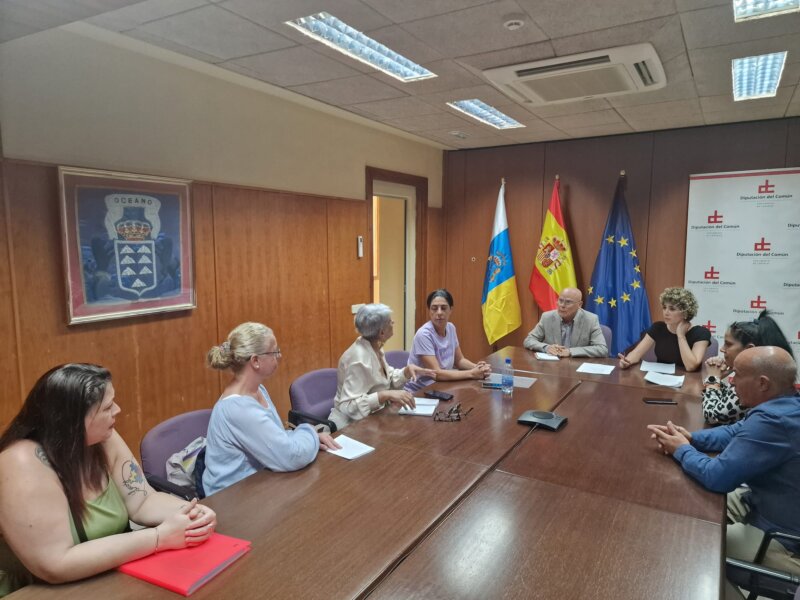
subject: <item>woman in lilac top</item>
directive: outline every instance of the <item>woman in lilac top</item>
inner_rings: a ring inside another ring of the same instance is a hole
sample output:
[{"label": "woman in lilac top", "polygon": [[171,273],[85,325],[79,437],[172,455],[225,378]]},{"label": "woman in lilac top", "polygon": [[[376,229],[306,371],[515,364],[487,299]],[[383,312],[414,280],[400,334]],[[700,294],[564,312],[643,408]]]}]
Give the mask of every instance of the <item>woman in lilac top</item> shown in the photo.
[{"label": "woman in lilac top", "polygon": [[[449,321],[453,306],[453,296],[445,289],[437,289],[426,298],[431,320],[423,325],[415,334],[408,363],[436,371],[436,381],[446,381],[470,379],[485,379],[491,372],[491,366],[483,361],[474,363],[465,358],[460,349],[455,326]],[[434,379],[427,377],[421,377],[414,381],[409,381],[404,389],[413,392],[433,383]]]}]

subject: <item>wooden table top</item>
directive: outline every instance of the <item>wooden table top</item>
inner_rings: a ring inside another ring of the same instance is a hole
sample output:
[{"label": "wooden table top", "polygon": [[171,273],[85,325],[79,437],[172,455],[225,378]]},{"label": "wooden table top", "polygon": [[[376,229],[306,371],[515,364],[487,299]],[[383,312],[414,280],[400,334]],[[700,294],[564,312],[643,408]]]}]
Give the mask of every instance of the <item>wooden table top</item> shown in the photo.
[{"label": "wooden table top", "polygon": [[703,600],[719,597],[723,527],[718,524],[660,511],[607,496],[493,471],[478,487],[417,549],[374,589],[369,599],[529,599],[660,599]]},{"label": "wooden table top", "polygon": [[[703,421],[699,400],[667,392],[589,382],[584,382],[565,399],[556,412],[570,421],[558,431],[536,430],[497,466],[500,470],[637,503],[654,508],[720,523],[724,516],[723,496],[708,491],[688,477],[673,459],[660,453],[646,428],[647,424],[663,424],[670,420],[692,431],[703,427]],[[678,405],[646,405],[641,399],[645,396],[677,398]]]},{"label": "wooden table top", "polygon": [[501,391],[481,388],[479,381],[462,381],[435,384],[432,388],[452,393],[454,400],[439,403],[437,410],[445,410],[461,402],[462,411],[472,410],[469,415],[457,422],[439,422],[430,417],[398,415],[396,409],[386,409],[345,427],[341,432],[371,446],[382,440],[423,451],[476,463],[487,467],[495,464],[530,431],[530,427],[518,424],[515,420],[526,410],[551,410],[579,384],[578,379],[549,377],[538,379],[531,388],[515,388],[512,397],[504,396]]},{"label": "wooden table top", "polygon": [[[703,390],[702,382],[703,376],[701,372],[688,373],[680,368],[676,368],[676,375],[685,375],[684,386],[673,390],[644,381],[645,372],[641,371],[639,364],[624,370],[619,368],[618,360],[610,358],[563,358],[557,361],[547,361],[537,359],[534,352],[521,347],[508,346],[496,352],[489,357],[489,361],[495,371],[500,372],[506,358],[511,358],[515,369],[530,371],[536,374],[518,373],[523,376],[551,375],[574,378],[584,381],[592,381],[609,384],[660,390],[666,390],[699,398]],[[615,369],[608,375],[577,373],[577,369],[585,362],[614,365]]]}]

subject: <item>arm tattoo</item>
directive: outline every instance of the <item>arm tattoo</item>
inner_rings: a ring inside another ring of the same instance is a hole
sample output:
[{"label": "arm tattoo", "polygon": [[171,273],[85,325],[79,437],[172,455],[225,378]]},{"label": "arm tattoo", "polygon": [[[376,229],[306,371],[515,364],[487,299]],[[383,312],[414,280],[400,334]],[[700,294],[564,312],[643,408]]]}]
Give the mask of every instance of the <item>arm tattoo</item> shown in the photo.
[{"label": "arm tattoo", "polygon": [[128,495],[133,495],[134,493],[141,492],[146,496],[147,492],[145,480],[140,467],[133,457],[132,459],[124,462],[122,466],[122,483],[128,491]]},{"label": "arm tattoo", "polygon": [[35,451],[35,455],[46,467],[53,468],[51,463],[45,451],[42,446],[36,446]]}]

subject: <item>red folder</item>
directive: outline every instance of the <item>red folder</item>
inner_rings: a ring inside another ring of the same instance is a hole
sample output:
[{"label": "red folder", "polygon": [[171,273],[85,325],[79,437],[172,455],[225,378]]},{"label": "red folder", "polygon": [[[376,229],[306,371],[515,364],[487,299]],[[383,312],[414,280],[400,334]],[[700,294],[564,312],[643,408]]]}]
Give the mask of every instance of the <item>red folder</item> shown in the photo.
[{"label": "red folder", "polygon": [[123,564],[118,568],[122,572],[160,586],[183,595],[188,596],[210,580],[251,549],[251,542],[223,535],[215,532],[205,543],[195,547],[165,551]]}]

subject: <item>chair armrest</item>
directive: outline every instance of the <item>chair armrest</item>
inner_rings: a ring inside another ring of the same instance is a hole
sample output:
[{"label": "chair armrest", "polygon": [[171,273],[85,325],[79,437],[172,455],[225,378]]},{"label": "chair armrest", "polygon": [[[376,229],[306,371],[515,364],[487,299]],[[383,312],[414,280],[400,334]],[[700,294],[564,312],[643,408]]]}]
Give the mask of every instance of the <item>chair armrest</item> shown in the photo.
[{"label": "chair armrest", "polygon": [[753,562],[760,564],[763,560],[770,543],[773,539],[784,540],[797,543],[800,543],[800,536],[795,535],[775,530],[765,533],[757,552]]},{"label": "chair armrest", "polygon": [[296,425],[303,423],[308,423],[316,425],[322,424],[328,426],[332,434],[337,431],[336,425],[333,421],[326,419],[321,419],[312,415],[298,411],[290,410],[288,416],[289,423]]},{"label": "chair armrest", "polygon": [[144,474],[149,484],[157,491],[169,493],[182,498],[188,501],[196,497],[196,493],[193,489],[175,484],[174,484],[163,478],[156,475],[150,475]]},{"label": "chair armrest", "polygon": [[738,569],[746,572],[750,574],[763,575],[777,580],[797,585],[800,584],[800,576],[795,575],[785,571],[773,569],[765,566],[731,558],[726,558],[726,570],[730,575],[731,569]]}]

